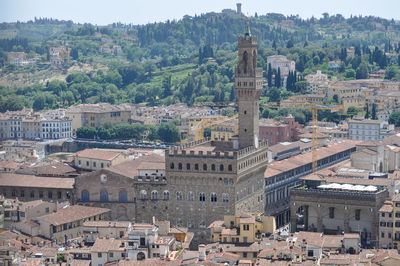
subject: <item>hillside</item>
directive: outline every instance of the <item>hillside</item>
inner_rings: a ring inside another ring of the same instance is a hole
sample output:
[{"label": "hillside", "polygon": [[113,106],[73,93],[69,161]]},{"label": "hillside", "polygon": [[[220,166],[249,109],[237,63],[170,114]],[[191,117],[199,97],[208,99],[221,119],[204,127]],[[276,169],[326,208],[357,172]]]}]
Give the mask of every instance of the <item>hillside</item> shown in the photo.
[{"label": "hillside", "polygon": [[[223,13],[209,13],[192,17],[186,16],[179,20],[141,25],[129,25],[118,23],[106,26],[99,26],[40,18],[30,22],[0,23],[0,111],[20,109],[24,106],[33,107],[37,110],[62,107],[66,107],[72,104],[105,101],[112,103],[129,102],[155,104],[169,104],[177,102],[225,101],[234,100],[233,87],[233,70],[235,65],[237,36],[245,31],[245,21],[242,15]],[[259,66],[263,68],[271,86],[266,57],[275,54],[281,54],[296,62],[297,78],[279,93],[283,97],[302,91],[302,77],[320,68],[332,78],[343,79],[366,78],[371,71],[387,68],[388,79],[398,79],[400,24],[394,21],[373,17],[352,17],[347,19],[340,15],[331,16],[326,14],[320,19],[302,19],[296,16],[285,16],[278,14],[254,15],[249,18],[251,33],[259,38]],[[50,65],[51,57],[48,50],[52,47],[66,47],[71,50],[69,58],[63,57],[63,65]],[[27,59],[36,62],[18,67],[6,63],[8,52],[25,52]],[[328,61],[341,60],[340,69],[328,69]],[[352,47],[354,56],[346,56],[346,49]],[[264,95],[271,96],[267,90]]]}]

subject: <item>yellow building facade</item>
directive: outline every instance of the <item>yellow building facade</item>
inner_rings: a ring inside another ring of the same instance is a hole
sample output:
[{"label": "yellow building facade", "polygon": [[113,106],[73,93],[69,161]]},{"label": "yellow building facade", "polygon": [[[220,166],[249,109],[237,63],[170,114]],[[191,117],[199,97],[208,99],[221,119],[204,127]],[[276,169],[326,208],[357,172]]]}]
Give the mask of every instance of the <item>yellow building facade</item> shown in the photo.
[{"label": "yellow building facade", "polygon": [[226,141],[232,138],[232,136],[237,135],[238,135],[238,121],[237,119],[234,119],[227,121],[211,126],[211,140],[219,140]]},{"label": "yellow building facade", "polygon": [[263,216],[256,214],[251,214],[247,215],[224,216],[224,221],[216,221],[207,228],[210,230],[211,238],[212,242],[231,243],[251,243],[255,242],[265,234],[270,233],[274,233],[276,227],[275,220],[273,216]]},{"label": "yellow building facade", "polygon": [[393,220],[393,235],[392,233],[393,246],[395,249],[399,249],[400,247],[400,194],[398,194],[392,197],[394,198],[392,199],[393,203],[393,216],[392,214]]}]

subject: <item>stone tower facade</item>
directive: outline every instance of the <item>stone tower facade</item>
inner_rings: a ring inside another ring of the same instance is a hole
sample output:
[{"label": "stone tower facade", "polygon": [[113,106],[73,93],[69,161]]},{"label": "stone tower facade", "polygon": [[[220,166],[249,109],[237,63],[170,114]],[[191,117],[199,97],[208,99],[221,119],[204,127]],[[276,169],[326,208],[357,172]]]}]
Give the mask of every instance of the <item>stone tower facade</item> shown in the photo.
[{"label": "stone tower facade", "polygon": [[239,63],[235,71],[235,92],[238,99],[239,125],[239,147],[242,148],[253,146],[257,148],[259,140],[259,101],[262,89],[262,69],[257,67],[257,52],[258,42],[256,36],[251,36],[248,24],[245,36],[239,36],[238,43],[238,53]]}]

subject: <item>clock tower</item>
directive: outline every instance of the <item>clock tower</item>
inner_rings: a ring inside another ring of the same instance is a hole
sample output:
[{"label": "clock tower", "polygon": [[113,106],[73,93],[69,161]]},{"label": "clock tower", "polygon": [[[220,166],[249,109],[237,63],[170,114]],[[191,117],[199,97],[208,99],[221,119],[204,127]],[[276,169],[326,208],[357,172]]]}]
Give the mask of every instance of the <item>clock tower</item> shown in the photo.
[{"label": "clock tower", "polygon": [[243,148],[251,146],[258,148],[259,136],[259,101],[262,89],[262,68],[257,68],[257,53],[258,44],[256,36],[251,36],[250,30],[247,18],[246,19],[246,32],[244,36],[239,36],[238,41],[238,65],[235,71],[235,93],[238,100],[239,124],[239,148]]}]

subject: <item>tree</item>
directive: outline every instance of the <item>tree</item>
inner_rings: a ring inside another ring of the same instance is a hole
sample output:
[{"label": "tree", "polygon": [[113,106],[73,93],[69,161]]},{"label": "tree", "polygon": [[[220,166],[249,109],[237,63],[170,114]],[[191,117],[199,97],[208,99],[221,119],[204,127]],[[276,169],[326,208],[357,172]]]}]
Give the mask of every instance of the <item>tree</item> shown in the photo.
[{"label": "tree", "polygon": [[273,72],[272,67],[270,62],[268,65],[267,75],[268,87],[271,88],[272,86],[272,77],[273,73],[271,72]]},{"label": "tree", "polygon": [[390,80],[394,78],[398,72],[398,67],[396,66],[391,66],[387,67],[385,73],[385,77],[383,78]]},{"label": "tree", "polygon": [[276,87],[280,88],[281,86],[281,74],[280,69],[278,66],[278,71],[276,75],[275,76],[275,87]]},{"label": "tree", "polygon": [[377,110],[376,109],[377,107],[375,103],[372,104],[371,119],[376,120],[377,118],[377,112],[376,114]]},{"label": "tree", "polygon": [[333,101],[335,101],[338,105],[339,101],[338,96],[339,95],[335,94],[333,96]]},{"label": "tree", "polygon": [[96,136],[97,131],[96,130],[94,127],[87,127],[85,126],[78,129],[77,130],[77,137],[79,138],[90,139],[94,139]]},{"label": "tree", "polygon": [[294,44],[292,40],[288,40],[287,44],[286,45],[287,48],[289,49],[294,47]]},{"label": "tree", "polygon": [[166,74],[168,75],[164,75],[162,81],[162,86],[164,90],[164,98],[170,96],[172,94],[171,89],[172,85],[171,78],[171,74]]},{"label": "tree", "polygon": [[272,46],[272,47],[275,51],[277,49],[277,45],[275,40],[274,39]]},{"label": "tree", "polygon": [[367,103],[366,108],[365,119],[368,119],[370,116],[369,111],[369,107]]},{"label": "tree", "polygon": [[394,112],[390,114],[389,118],[389,122],[390,124],[394,124],[397,128],[398,127],[400,126],[400,112],[396,111],[398,112]]},{"label": "tree", "polygon": [[163,123],[159,126],[157,130],[157,134],[162,141],[168,143],[175,143],[179,141],[180,141],[180,134],[179,130],[175,125],[175,124],[171,122],[166,122],[168,123]]},{"label": "tree", "polygon": [[276,87],[272,87],[272,88],[268,90],[267,95],[269,97],[269,101],[274,102],[280,102],[280,90]]},{"label": "tree", "polygon": [[356,75],[356,79],[367,79],[368,77],[368,67],[366,63],[361,63],[359,67],[357,68]]},{"label": "tree", "polygon": [[348,106],[347,113],[347,114],[352,116],[357,115],[360,110],[356,107],[352,106],[350,106],[349,108]]},{"label": "tree", "polygon": [[46,97],[42,94],[38,95],[37,95],[34,100],[33,104],[32,108],[33,106],[34,111],[39,111],[44,109],[45,107],[46,101]]},{"label": "tree", "polygon": [[356,72],[352,69],[347,69],[345,73],[345,77],[348,78],[355,78],[356,74]]},{"label": "tree", "polygon": [[308,87],[309,87],[309,83],[305,80],[300,80],[302,81],[297,81],[295,84],[295,92],[305,93]]}]

